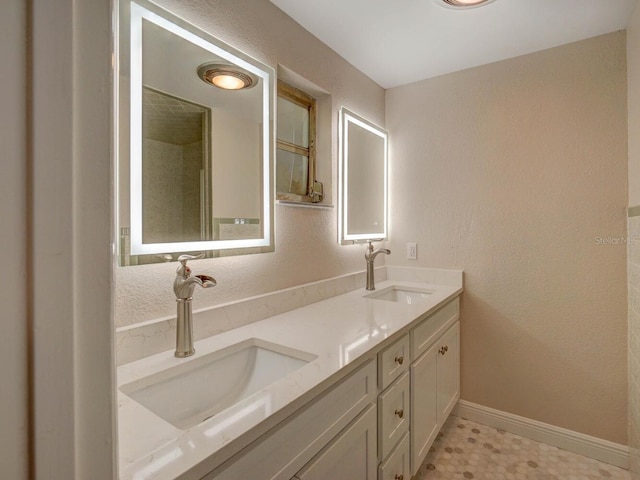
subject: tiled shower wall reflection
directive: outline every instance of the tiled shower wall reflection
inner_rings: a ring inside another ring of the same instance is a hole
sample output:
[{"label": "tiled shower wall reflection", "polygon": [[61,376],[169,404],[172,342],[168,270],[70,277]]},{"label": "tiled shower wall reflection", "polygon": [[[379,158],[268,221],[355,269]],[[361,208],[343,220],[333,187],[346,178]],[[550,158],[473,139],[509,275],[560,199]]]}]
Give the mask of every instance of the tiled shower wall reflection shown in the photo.
[{"label": "tiled shower wall reflection", "polygon": [[202,142],[180,145],[148,139],[144,139],[143,184],[143,203],[145,207],[145,214],[143,220],[143,240],[147,243],[174,241],[195,241],[201,239],[200,220],[200,171],[202,163]]},{"label": "tiled shower wall reflection", "polygon": [[629,429],[630,464],[633,480],[640,480],[640,207],[635,207],[630,210],[628,226],[629,238],[628,246],[629,324]]}]

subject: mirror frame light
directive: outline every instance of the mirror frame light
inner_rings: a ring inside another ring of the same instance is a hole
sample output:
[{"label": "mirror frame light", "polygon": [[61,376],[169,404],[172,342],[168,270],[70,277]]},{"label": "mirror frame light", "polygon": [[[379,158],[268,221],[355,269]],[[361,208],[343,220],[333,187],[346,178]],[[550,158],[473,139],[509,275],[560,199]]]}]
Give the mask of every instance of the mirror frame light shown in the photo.
[{"label": "mirror frame light", "polygon": [[[341,106],[339,113],[339,180],[338,199],[339,203],[338,216],[338,229],[339,243],[346,244],[365,242],[371,240],[382,240],[388,238],[388,132],[380,127]],[[384,142],[383,172],[384,184],[384,199],[383,204],[384,212],[382,230],[361,234],[348,234],[348,210],[349,194],[348,190],[349,172],[349,147],[348,130],[349,124],[354,124],[382,138]]]},{"label": "mirror frame light", "polygon": [[[273,204],[273,169],[275,154],[274,130],[275,94],[275,70],[227,45],[179,18],[152,4],[143,1],[144,7],[133,1],[130,5],[130,131],[130,254],[135,255],[196,251],[221,250],[234,248],[271,247],[268,251],[273,250],[274,241],[273,226],[274,209]],[[263,117],[262,176],[263,201],[262,213],[263,233],[262,238],[254,239],[194,241],[188,242],[143,243],[142,238],[142,55],[142,29],[143,19],[151,22],[227,61],[232,63],[262,79],[263,99]]]}]

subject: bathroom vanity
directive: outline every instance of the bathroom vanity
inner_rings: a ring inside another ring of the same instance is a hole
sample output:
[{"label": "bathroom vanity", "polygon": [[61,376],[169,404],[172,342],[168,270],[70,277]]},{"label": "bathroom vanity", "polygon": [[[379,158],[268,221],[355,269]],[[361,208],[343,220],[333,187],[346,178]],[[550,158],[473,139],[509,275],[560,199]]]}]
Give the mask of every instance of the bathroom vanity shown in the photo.
[{"label": "bathroom vanity", "polygon": [[196,355],[187,359],[176,359],[171,350],[120,366],[118,373],[120,479],[163,478],[236,480],[240,478],[299,480],[327,479],[409,480],[420,466],[437,434],[459,397],[459,296],[462,291],[462,273],[458,271],[460,285],[441,285],[390,276],[379,284],[374,292],[358,289],[196,342]]}]

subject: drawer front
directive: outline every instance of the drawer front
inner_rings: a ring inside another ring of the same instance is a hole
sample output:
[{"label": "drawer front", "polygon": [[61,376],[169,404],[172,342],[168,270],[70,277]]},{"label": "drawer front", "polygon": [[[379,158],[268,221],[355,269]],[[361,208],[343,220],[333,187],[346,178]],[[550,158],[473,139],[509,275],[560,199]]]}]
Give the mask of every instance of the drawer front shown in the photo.
[{"label": "drawer front", "polygon": [[277,480],[289,480],[315,455],[368,405],[376,402],[376,361],[371,361],[321,395],[319,399],[314,401],[242,451],[203,478],[209,479],[224,480],[252,479]]},{"label": "drawer front", "polygon": [[378,384],[381,390],[385,389],[397,378],[403,373],[408,371],[410,362],[410,347],[409,334],[404,336],[379,354],[379,379]]},{"label": "drawer front", "polygon": [[378,452],[380,460],[385,459],[402,438],[405,433],[409,431],[410,409],[410,388],[409,373],[406,372],[392,385],[379,396],[378,401]]},{"label": "drawer front", "polygon": [[379,466],[378,475],[378,480],[411,480],[411,474],[409,468],[409,434],[405,432],[404,436],[398,445],[387,459]]},{"label": "drawer front", "polygon": [[411,347],[412,359],[417,359],[422,353],[426,351],[437,337],[443,333],[445,328],[459,318],[459,297],[456,297],[435,313],[431,315],[417,326],[411,332]]}]

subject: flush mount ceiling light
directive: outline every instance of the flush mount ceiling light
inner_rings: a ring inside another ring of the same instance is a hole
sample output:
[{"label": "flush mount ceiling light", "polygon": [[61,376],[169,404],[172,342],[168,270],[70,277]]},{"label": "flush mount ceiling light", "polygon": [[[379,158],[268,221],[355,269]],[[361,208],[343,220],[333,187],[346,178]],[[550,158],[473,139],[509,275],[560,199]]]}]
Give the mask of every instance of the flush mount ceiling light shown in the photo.
[{"label": "flush mount ceiling light", "polygon": [[233,65],[217,63],[208,63],[201,65],[198,69],[198,75],[204,82],[222,89],[229,90],[239,90],[249,88],[257,84],[257,78],[251,74]]},{"label": "flush mount ceiling light", "polygon": [[441,5],[460,9],[463,8],[472,8],[481,6],[492,2],[495,0],[437,0]]}]

